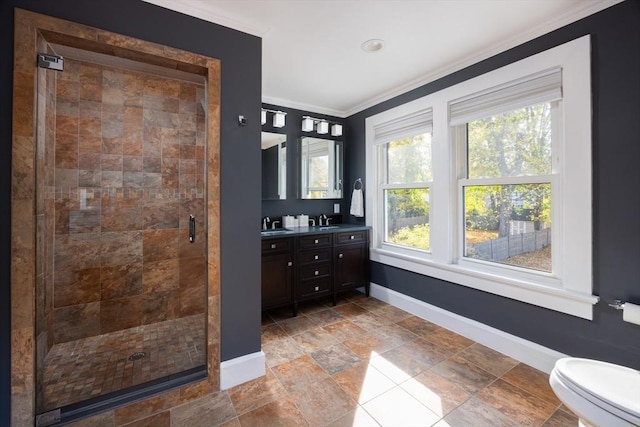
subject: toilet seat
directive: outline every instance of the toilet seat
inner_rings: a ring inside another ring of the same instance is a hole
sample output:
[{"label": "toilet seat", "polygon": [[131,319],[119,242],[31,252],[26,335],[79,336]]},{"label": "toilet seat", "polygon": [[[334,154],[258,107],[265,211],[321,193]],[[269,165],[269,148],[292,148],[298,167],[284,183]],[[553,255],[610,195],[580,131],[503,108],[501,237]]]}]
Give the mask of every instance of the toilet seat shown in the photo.
[{"label": "toilet seat", "polygon": [[621,366],[599,361],[577,358],[565,358],[558,361],[554,370],[555,377],[567,388],[598,407],[633,425],[640,425],[640,371]]}]

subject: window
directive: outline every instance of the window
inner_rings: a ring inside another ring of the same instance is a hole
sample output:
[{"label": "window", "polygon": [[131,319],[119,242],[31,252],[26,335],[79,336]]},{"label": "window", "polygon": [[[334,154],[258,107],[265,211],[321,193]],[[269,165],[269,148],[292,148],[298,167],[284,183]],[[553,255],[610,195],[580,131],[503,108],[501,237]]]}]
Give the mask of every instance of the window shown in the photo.
[{"label": "window", "polygon": [[457,125],[455,132],[460,159],[460,176],[457,193],[462,203],[462,232],[461,257],[553,273],[551,237],[556,226],[552,228],[552,207],[555,203],[552,191],[552,180],[561,179],[561,165],[552,165],[553,151],[558,152],[562,144],[558,130],[561,126],[560,107],[562,81],[560,69],[552,69],[517,81],[454,101],[449,105],[451,125]]},{"label": "window", "polygon": [[429,196],[431,180],[431,133],[422,133],[414,136],[392,141],[382,146],[386,153],[384,157],[387,161],[386,174],[386,182],[382,187],[384,193],[385,215],[385,242],[427,251],[429,250],[429,213],[430,209]]},{"label": "window", "polygon": [[371,260],[589,319],[592,317],[592,306],[598,299],[591,295],[591,205],[590,44],[587,36],[376,115],[366,119],[367,145],[367,181],[378,185],[367,197],[367,223],[374,228]]},{"label": "window", "polygon": [[380,158],[383,163],[380,169],[381,184],[379,189],[384,207],[381,223],[383,227],[382,245],[393,247],[397,250],[410,249],[428,252],[430,248],[430,227],[429,223],[430,207],[430,193],[432,177],[432,152],[431,148],[432,114],[431,109],[427,108],[405,117],[401,120],[389,122],[375,129],[376,144],[381,154]]}]

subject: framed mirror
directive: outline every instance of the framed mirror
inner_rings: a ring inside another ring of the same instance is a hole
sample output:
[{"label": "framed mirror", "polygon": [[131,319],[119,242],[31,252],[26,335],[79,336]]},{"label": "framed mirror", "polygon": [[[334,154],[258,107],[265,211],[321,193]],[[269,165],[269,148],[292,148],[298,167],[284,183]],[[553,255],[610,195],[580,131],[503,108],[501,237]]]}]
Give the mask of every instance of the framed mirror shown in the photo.
[{"label": "framed mirror", "polygon": [[339,199],[343,197],[343,172],[342,149],[342,142],[312,137],[303,137],[300,141],[300,199]]},{"label": "framed mirror", "polygon": [[261,137],[262,159],[262,200],[286,200],[287,157],[286,138],[285,134],[262,132]]}]

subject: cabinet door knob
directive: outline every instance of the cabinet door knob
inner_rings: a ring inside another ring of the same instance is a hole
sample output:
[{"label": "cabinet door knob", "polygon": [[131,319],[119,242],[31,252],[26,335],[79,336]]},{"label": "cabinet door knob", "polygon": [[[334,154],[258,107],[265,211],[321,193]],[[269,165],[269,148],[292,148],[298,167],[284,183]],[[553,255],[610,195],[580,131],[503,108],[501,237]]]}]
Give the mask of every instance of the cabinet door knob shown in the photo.
[{"label": "cabinet door knob", "polygon": [[338,256],[341,260],[344,256],[341,252]]},{"label": "cabinet door knob", "polygon": [[317,285],[315,288],[315,291],[319,291],[319,287]]},{"label": "cabinet door knob", "polygon": [[319,258],[318,254],[317,256],[316,254],[314,257],[315,260],[318,260]]},{"label": "cabinet door knob", "polygon": [[292,266],[292,262],[290,260],[287,264],[287,266],[291,267]]},{"label": "cabinet door knob", "polygon": [[314,271],[314,275],[316,276],[319,275],[319,271],[315,270],[317,271]]},{"label": "cabinet door knob", "polygon": [[275,249],[277,246],[275,243],[270,245],[271,249]]},{"label": "cabinet door knob", "polygon": [[318,244],[319,242],[316,238],[314,241],[314,244]]},{"label": "cabinet door knob", "polygon": [[355,239],[355,237],[356,236],[352,235],[350,237],[351,240]]}]

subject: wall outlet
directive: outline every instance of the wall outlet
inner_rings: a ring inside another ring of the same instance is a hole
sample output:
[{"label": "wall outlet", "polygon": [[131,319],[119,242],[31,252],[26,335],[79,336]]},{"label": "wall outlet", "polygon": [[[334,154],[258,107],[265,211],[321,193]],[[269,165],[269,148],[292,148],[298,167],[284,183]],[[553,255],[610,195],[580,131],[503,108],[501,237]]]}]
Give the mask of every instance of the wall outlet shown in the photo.
[{"label": "wall outlet", "polygon": [[334,203],[334,213],[336,214],[340,213],[340,204],[338,203]]}]

